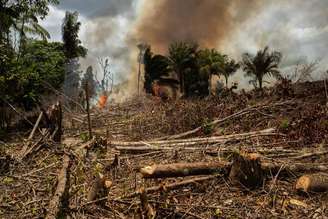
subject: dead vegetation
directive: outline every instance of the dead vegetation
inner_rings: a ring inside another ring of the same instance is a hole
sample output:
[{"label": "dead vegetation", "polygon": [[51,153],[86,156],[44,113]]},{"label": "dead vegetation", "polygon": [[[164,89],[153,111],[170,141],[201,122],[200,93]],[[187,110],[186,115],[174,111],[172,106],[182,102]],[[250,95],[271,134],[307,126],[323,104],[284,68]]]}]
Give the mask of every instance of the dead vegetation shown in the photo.
[{"label": "dead vegetation", "polygon": [[[91,112],[93,138],[88,140],[88,117],[83,114],[65,112],[63,119],[64,134],[61,143],[45,139],[37,129],[26,144],[20,139],[29,137],[32,129],[26,133],[15,132],[11,134],[11,140],[6,142],[0,156],[0,182],[1,193],[0,215],[4,218],[52,218],[68,216],[74,218],[282,218],[323,218],[328,215],[327,201],[328,112],[323,82],[316,82],[284,86],[289,92],[277,93],[274,88],[265,90],[260,96],[254,92],[229,95],[223,99],[213,98],[202,100],[184,100],[164,103],[152,98],[142,98],[119,105],[111,106],[109,110],[99,112],[95,108]],[[24,145],[30,153],[23,159],[18,159]]]}]

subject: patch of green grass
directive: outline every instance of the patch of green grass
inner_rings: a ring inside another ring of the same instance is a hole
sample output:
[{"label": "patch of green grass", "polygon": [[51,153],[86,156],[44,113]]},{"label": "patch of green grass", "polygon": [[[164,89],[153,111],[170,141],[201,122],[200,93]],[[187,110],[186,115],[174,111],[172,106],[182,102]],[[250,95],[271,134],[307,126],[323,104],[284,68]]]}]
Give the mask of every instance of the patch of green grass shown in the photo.
[{"label": "patch of green grass", "polygon": [[290,121],[286,118],[284,119],[280,122],[280,128],[283,130],[287,130],[288,129],[290,125]]},{"label": "patch of green grass", "polygon": [[14,181],[14,179],[10,177],[5,177],[2,181],[5,185],[9,185],[13,183]]},{"label": "patch of green grass", "polygon": [[87,142],[89,139],[89,134],[87,133],[82,133],[80,134],[80,138],[83,142]]},{"label": "patch of green grass", "polygon": [[214,125],[213,125],[210,123],[211,121],[207,119],[206,119],[202,126],[202,130],[205,135],[209,135],[213,133],[214,129]]}]

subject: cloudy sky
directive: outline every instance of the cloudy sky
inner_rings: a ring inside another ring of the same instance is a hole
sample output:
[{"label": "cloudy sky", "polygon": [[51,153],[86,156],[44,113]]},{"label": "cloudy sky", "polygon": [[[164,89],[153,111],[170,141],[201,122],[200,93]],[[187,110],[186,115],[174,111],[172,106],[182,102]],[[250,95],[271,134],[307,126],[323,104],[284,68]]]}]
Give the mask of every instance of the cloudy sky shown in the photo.
[{"label": "cloudy sky", "polygon": [[[137,42],[151,40],[155,37],[166,35],[168,31],[175,33],[185,32],[180,36],[191,35],[202,38],[193,40],[204,42],[213,29],[221,35],[215,47],[239,60],[243,52],[255,53],[259,49],[267,45],[271,48],[282,52],[284,56],[282,67],[283,71],[287,71],[300,60],[304,62],[310,62],[314,60],[320,60],[320,67],[316,77],[320,74],[321,69],[328,69],[328,58],[327,54],[328,44],[328,0],[256,0],[248,1],[249,5],[242,0],[235,0],[231,1],[223,0],[219,3],[227,2],[230,7],[223,7],[222,4],[216,8],[217,15],[228,14],[227,20],[216,23],[211,21],[222,19],[211,14],[207,18],[208,10],[202,5],[219,0],[90,0],[62,0],[59,6],[51,6],[49,16],[42,23],[51,34],[53,40],[61,40],[61,24],[66,11],[79,11],[82,24],[80,35],[83,45],[89,49],[88,58],[81,61],[83,69],[88,65],[97,65],[97,59],[101,57],[110,57],[113,72],[118,81],[128,78],[134,71],[135,63],[130,60],[135,60]],[[191,19],[192,23],[176,22],[169,28],[157,28],[157,17],[162,25],[172,25],[172,21],[163,23],[163,19],[172,17],[176,20]],[[186,25],[192,26],[193,22],[197,26],[202,25],[206,28],[201,29],[205,33],[193,35],[192,31],[199,30],[195,27],[187,27]],[[160,31],[150,38],[145,34],[140,34],[140,22],[144,31]],[[173,12],[169,6],[176,4],[172,2],[180,2],[178,12]],[[234,76],[236,80],[242,76],[241,72]],[[206,29],[207,22],[212,22],[210,29]],[[194,22],[193,17],[203,22]],[[194,4],[192,8],[188,8],[190,4]],[[166,7],[162,6],[166,1]],[[184,5],[181,8],[181,1]],[[175,39],[181,35],[176,35]],[[139,33],[135,34],[136,29]]]}]

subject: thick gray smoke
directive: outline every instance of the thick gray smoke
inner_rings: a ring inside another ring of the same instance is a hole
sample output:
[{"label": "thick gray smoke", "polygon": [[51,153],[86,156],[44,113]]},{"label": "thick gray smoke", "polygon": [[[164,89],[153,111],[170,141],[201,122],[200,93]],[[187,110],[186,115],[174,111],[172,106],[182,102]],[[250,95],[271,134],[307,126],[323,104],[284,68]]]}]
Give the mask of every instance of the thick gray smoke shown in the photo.
[{"label": "thick gray smoke", "polygon": [[147,5],[142,9],[135,33],[136,40],[148,42],[156,51],[165,52],[170,43],[177,41],[194,41],[199,43],[203,47],[216,47],[221,44],[224,39],[228,36],[244,22],[254,14],[252,13],[259,9],[262,1],[254,0],[245,1],[239,0],[208,0],[204,1],[200,0],[190,0],[186,1],[172,0],[158,0],[154,1],[147,1]]}]

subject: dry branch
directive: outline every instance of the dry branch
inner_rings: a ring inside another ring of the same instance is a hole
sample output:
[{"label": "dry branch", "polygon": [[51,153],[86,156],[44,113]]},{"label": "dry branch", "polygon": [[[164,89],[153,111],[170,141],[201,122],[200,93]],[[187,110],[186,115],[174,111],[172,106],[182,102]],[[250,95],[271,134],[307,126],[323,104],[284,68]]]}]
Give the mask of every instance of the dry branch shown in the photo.
[{"label": "dry branch", "polygon": [[[186,186],[192,184],[198,183],[214,179],[219,177],[222,175],[214,175],[210,176],[207,176],[194,178],[186,180],[165,185],[163,184],[157,186],[150,187],[144,190],[148,194],[156,192],[163,190],[168,191],[178,189],[181,187]],[[122,197],[120,197],[114,200],[119,200],[127,198],[132,198],[137,196],[140,195],[140,191],[139,191],[132,193]]]},{"label": "dry branch", "polygon": [[159,178],[176,177],[180,177],[198,175],[205,175],[216,174],[220,173],[221,174],[226,173],[228,168],[230,164],[227,162],[214,162],[208,163],[204,162],[201,162],[197,163],[179,163],[162,165],[158,165],[148,166],[140,169],[140,173],[142,174],[144,178]]},{"label": "dry branch", "polygon": [[298,179],[296,183],[295,187],[297,191],[309,193],[314,192],[324,192],[328,191],[328,174],[321,173],[317,173],[319,174],[305,175],[303,176]]},{"label": "dry branch", "polygon": [[31,140],[33,137],[35,133],[35,132],[37,129],[42,118],[43,114],[42,110],[41,113],[40,113],[38,118],[30,134],[28,138],[28,140]]},{"label": "dry branch", "polygon": [[69,186],[70,158],[66,153],[63,157],[63,164],[62,168],[59,173],[57,179],[57,187],[53,197],[50,201],[48,208],[48,212],[46,218],[47,219],[52,219],[60,217],[68,206],[69,198],[68,194]]},{"label": "dry branch", "polygon": [[172,147],[178,147],[189,146],[205,144],[218,143],[224,143],[231,140],[240,140],[242,139],[256,137],[264,136],[281,135],[277,133],[275,133],[275,128],[271,128],[263,130],[244,133],[227,135],[201,138],[192,138],[188,139],[172,140],[152,141],[146,142],[127,142],[113,141],[109,141],[108,143],[114,146],[121,146],[119,147],[127,146],[142,147],[146,146],[158,148],[161,146]]}]

